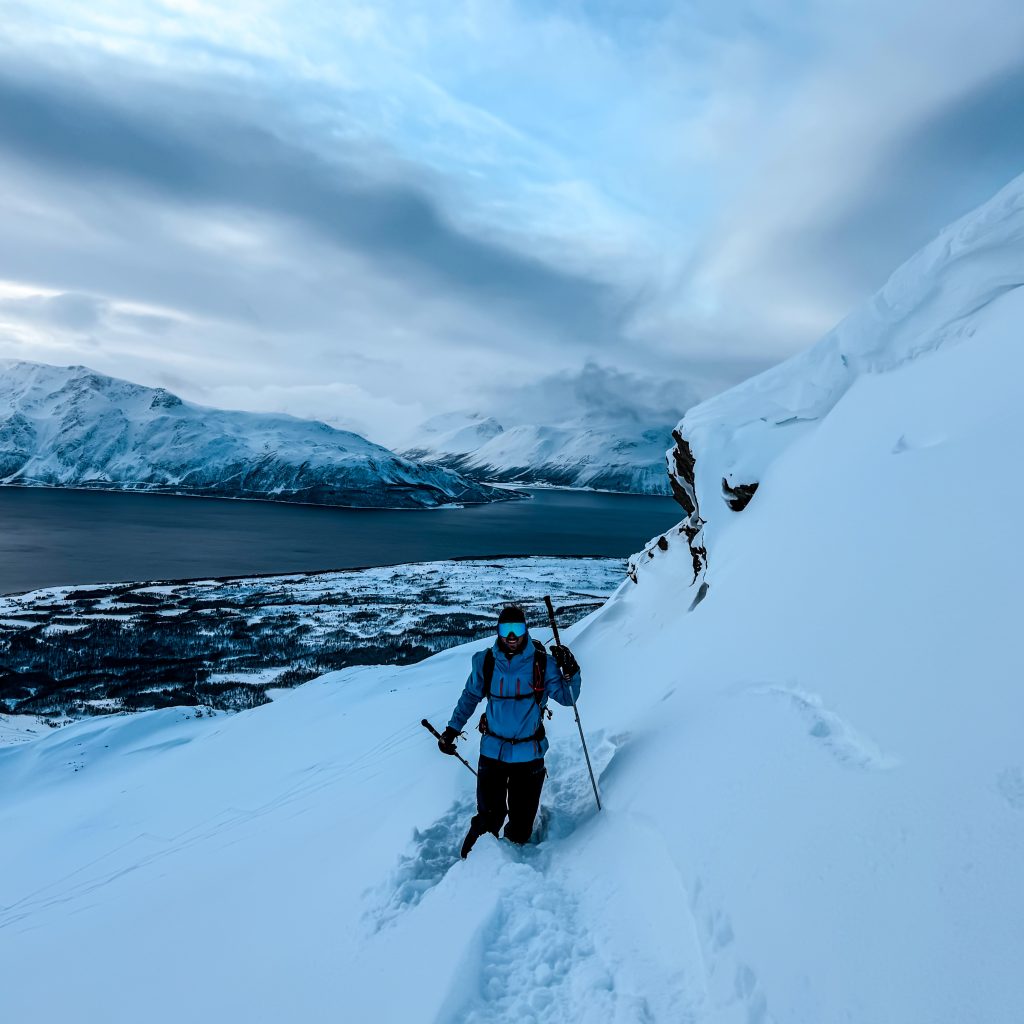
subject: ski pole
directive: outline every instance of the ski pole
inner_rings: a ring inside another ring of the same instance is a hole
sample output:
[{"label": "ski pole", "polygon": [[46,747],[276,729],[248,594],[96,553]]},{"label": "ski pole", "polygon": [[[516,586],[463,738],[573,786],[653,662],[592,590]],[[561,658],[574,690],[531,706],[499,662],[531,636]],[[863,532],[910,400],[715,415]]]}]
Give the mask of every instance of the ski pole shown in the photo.
[{"label": "ski pole", "polygon": [[[599,812],[602,807],[599,791],[591,764],[578,710],[570,683],[569,691],[576,720],[595,797]],[[553,606],[550,598],[547,594],[544,598],[556,646],[561,647],[560,639]]]},{"label": "ski pole", "polygon": [[[425,717],[421,722],[422,725],[432,733],[432,735],[440,741],[442,738],[441,736],[428,720]],[[464,758],[456,752],[455,755],[475,776],[478,774]]]}]

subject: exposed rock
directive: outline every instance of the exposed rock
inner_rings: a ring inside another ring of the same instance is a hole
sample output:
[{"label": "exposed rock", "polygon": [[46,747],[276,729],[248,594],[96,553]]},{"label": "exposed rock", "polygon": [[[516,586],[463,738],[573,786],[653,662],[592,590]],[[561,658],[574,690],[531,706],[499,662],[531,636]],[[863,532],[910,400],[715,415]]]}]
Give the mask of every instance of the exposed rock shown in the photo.
[{"label": "exposed rock", "polygon": [[4,420],[0,421],[0,479],[18,472],[30,458],[36,442],[36,431],[34,426],[25,416],[15,413]]},{"label": "exposed rock", "polygon": [[722,477],[722,491],[729,508],[737,512],[741,511],[746,508],[759,486],[758,482],[744,484],[730,485],[726,477]]},{"label": "exposed rock", "polygon": [[703,543],[698,543],[697,539],[701,532],[704,522],[698,514],[694,513],[680,525],[679,530],[686,536],[691,555],[693,570],[693,582],[707,567],[707,552]]},{"label": "exposed rock", "polygon": [[688,442],[676,428],[671,432],[676,445],[668,453],[668,465],[670,485],[674,497],[687,513],[691,517],[699,509],[696,495],[694,471],[695,459]]},{"label": "exposed rock", "polygon": [[157,388],[151,403],[151,408],[173,408],[183,404],[180,398],[162,388]]},{"label": "exposed rock", "polygon": [[693,566],[694,582],[707,566],[707,552],[702,543],[697,542],[705,521],[700,515],[695,482],[695,457],[688,441],[677,428],[671,432],[676,445],[667,452],[668,473],[673,496],[687,513],[687,518],[679,527],[679,532],[685,534],[690,549]]}]

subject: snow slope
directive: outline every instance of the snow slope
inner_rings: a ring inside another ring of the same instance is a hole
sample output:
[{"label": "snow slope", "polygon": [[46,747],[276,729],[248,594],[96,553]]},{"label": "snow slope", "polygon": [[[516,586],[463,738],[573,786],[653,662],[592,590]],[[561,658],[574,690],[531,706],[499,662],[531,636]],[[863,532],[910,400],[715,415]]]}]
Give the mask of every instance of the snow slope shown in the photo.
[{"label": "snow slope", "polygon": [[346,506],[389,507],[428,507],[455,502],[476,503],[507,498],[509,493],[470,481],[449,470],[404,459],[354,433],[338,430],[323,423],[285,416],[218,410],[187,403],[165,390],[148,388],[99,374],[84,367],[62,367],[0,359],[0,484],[142,490],[213,496],[256,498]]},{"label": "snow slope", "polygon": [[[700,506],[707,521],[712,588],[692,613],[691,554],[676,534],[599,611],[567,632],[585,672],[580,708],[606,805],[595,814],[570,712],[555,711],[543,842],[519,851],[485,837],[465,864],[456,855],[472,802],[472,776],[438,751],[418,723],[423,714],[442,724],[457,697],[471,651],[458,647],[406,669],[353,669],[315,681],[256,711],[195,722],[178,710],[80,724],[0,754],[0,950],[7,1017],[130,1020],[597,1022],[1017,1024],[1024,996],[1020,959],[1024,941],[1024,700],[1013,642],[1020,618],[1024,558],[1019,540],[1023,289],[1005,286],[1024,270],[1023,184],[1019,181],[894,278],[900,294],[932,297],[904,308],[899,330],[883,336],[888,319],[855,314],[845,351],[865,357],[841,389],[833,373],[802,382],[835,341],[691,415]],[[735,514],[721,500],[720,477],[735,469],[761,485],[745,510]],[[766,390],[817,417],[776,430],[762,420]],[[740,466],[745,432],[758,450]]]},{"label": "snow slope", "polygon": [[[711,499],[727,487],[760,482],[777,456],[815,430],[849,390],[874,375],[889,372],[943,346],[969,341],[986,321],[982,318],[1024,283],[1024,187],[1018,178],[975,212],[954,223],[895,273],[877,295],[852,313],[816,345],[768,371],[692,409],[676,428],[696,461],[696,486],[701,499],[700,516],[709,523],[704,536],[711,541],[723,516],[722,503]],[[907,434],[893,439],[894,454],[911,452],[936,443],[942,431],[924,437]],[[679,445],[668,453],[678,491],[692,491],[693,474],[680,473],[675,458]],[[958,407],[972,399],[970,395],[957,396],[948,413],[955,423]]]},{"label": "snow slope", "polygon": [[407,457],[443,465],[475,479],[635,493],[669,494],[664,465],[664,449],[671,435],[669,425],[646,426],[631,420],[619,423],[574,422],[562,424],[526,424],[504,428],[493,418],[459,413],[442,415],[426,422],[404,452]]},{"label": "snow slope", "polygon": [[425,453],[430,452],[449,455],[467,455],[502,433],[505,429],[494,417],[473,413],[455,413],[437,414],[421,424],[412,443]]},{"label": "snow slope", "polygon": [[0,714],[0,747],[10,745],[30,742],[47,734],[51,729],[46,719],[36,715],[6,714]]}]

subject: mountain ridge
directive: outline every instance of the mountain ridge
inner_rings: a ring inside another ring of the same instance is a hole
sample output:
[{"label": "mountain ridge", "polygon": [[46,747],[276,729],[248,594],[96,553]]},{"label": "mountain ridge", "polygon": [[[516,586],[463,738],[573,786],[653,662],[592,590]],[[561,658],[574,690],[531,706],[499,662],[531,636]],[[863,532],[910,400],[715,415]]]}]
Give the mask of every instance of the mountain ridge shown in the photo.
[{"label": "mountain ridge", "polygon": [[383,507],[412,508],[506,500],[514,495],[465,478],[448,468],[418,464],[354,433],[282,413],[266,414],[216,409],[189,402],[163,388],[153,388],[98,373],[85,365],[62,367],[19,360],[0,360],[0,485],[73,487],[278,501],[345,507]]},{"label": "mountain ridge", "polygon": [[477,414],[448,413],[427,420],[417,433],[417,439],[402,448],[404,456],[447,467],[476,480],[615,492],[666,495],[670,493],[664,451],[671,438],[671,425],[653,426],[630,422],[590,425],[580,422],[561,424],[522,424],[505,427],[494,417]]}]

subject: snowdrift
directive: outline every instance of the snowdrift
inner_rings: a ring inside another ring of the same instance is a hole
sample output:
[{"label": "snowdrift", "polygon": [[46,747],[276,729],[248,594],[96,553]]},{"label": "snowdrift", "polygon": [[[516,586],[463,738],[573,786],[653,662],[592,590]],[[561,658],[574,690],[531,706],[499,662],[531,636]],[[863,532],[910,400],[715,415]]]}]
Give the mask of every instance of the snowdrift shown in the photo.
[{"label": "snowdrift", "polygon": [[[901,267],[873,299],[856,310],[816,345],[743,384],[690,410],[675,430],[677,445],[668,452],[669,473],[674,491],[689,514],[696,500],[700,519],[708,524],[701,539],[712,541],[720,522],[730,520],[723,508],[736,503],[736,489],[756,487],[779,454],[817,427],[850,389],[867,375],[883,374],[946,345],[971,338],[978,328],[980,314],[1024,283],[1024,185],[1019,177],[981,208],[945,229],[934,241]],[[908,449],[915,441],[903,439]]]},{"label": "snowdrift", "polygon": [[[1024,696],[1012,647],[1020,616],[1021,374],[1021,181],[901,269],[878,298],[808,354],[692,412],[682,425],[695,456],[694,494],[707,521],[711,590],[692,613],[691,550],[673,534],[602,609],[566,633],[585,672],[580,707],[607,806],[596,815],[570,712],[555,712],[541,843],[519,850],[485,837],[465,864],[456,856],[472,803],[472,776],[437,751],[418,719],[446,720],[468,670],[471,648],[457,648],[407,669],[357,669],[325,677],[250,713],[195,720],[176,710],[78,725],[0,753],[0,954],[7,1019],[402,1021],[444,1022],[899,1022],[1016,1024],[1024,995],[1020,963],[1024,940]],[[722,501],[721,477],[760,485],[741,513]]]}]

